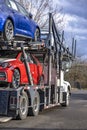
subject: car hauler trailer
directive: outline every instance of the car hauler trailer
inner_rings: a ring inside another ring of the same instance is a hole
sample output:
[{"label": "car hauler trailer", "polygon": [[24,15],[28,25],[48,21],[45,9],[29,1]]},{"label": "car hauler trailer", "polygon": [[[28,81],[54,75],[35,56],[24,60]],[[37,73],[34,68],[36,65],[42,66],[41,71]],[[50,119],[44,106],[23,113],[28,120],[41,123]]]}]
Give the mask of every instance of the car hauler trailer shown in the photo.
[{"label": "car hauler trailer", "polygon": [[[66,65],[69,65],[70,61],[73,59],[73,55],[69,52],[69,49],[65,47],[60,39],[59,35],[57,30],[51,13],[49,15],[49,34],[47,39],[45,42],[44,46],[41,46],[41,42],[40,44],[35,42],[36,43],[27,43],[24,41],[18,42],[16,43],[21,45],[21,49],[23,53],[24,61],[25,66],[29,84],[26,84],[17,88],[13,88],[5,87],[7,88],[0,87],[0,116],[5,117],[10,117],[15,118],[24,119],[28,116],[26,115],[31,115],[36,116],[41,110],[56,106],[56,105],[67,106],[69,105],[69,96],[71,92],[71,88],[70,84],[66,81],[64,81],[64,72],[66,68]],[[34,85],[32,76],[29,65],[27,61],[27,57],[25,49],[25,43],[28,44],[29,48],[27,51],[32,54],[35,54],[39,59],[43,65],[44,76],[42,78],[41,76],[40,82],[38,85]],[[51,39],[51,33],[53,33],[54,43],[55,44],[52,44]],[[39,46],[38,48],[34,48],[37,46]]]}]

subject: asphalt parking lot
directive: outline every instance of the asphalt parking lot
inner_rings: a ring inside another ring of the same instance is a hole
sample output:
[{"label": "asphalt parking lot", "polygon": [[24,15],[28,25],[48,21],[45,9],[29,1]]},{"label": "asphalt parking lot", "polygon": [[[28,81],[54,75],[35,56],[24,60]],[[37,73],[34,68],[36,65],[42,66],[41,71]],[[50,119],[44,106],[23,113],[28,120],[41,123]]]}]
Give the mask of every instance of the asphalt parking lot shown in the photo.
[{"label": "asphalt parking lot", "polygon": [[27,119],[23,120],[12,120],[6,123],[0,123],[0,130],[63,130],[67,129],[76,130],[84,129],[86,130],[87,128],[87,90],[72,90],[72,94],[71,96],[70,103],[69,107],[66,108],[62,107],[58,107],[60,106],[47,110],[45,110],[42,112],[36,117],[27,117]]}]

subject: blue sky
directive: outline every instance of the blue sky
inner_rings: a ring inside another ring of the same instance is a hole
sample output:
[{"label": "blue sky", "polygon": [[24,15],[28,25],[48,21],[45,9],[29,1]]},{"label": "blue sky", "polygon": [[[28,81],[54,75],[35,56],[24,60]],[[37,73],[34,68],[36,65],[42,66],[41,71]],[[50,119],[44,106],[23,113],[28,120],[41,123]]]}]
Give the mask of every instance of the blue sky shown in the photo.
[{"label": "blue sky", "polygon": [[71,44],[71,40],[73,36],[77,41],[77,56],[80,56],[84,58],[87,58],[87,0],[57,0],[58,5],[63,8],[62,12],[60,13],[64,14],[64,27],[66,42],[69,43],[69,47]]}]

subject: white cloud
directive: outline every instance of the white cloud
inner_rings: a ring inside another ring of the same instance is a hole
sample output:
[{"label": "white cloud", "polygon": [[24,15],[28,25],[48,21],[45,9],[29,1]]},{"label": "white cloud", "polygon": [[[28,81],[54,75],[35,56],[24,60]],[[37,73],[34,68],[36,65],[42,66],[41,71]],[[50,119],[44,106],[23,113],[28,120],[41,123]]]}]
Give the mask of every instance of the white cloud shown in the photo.
[{"label": "white cloud", "polygon": [[60,1],[62,0],[57,0],[58,5],[62,7],[68,7],[70,5],[69,2],[68,2],[64,0]]},{"label": "white cloud", "polygon": [[81,28],[74,28],[71,26],[66,26],[65,29],[66,32],[70,32],[76,34],[74,33],[78,34],[77,33],[81,34],[85,33],[83,34],[87,34],[87,29],[82,30]]},{"label": "white cloud", "polygon": [[64,17],[64,20],[68,22],[72,21],[76,22],[77,20],[77,18],[76,17],[72,15],[72,16],[68,14],[67,13]]},{"label": "white cloud", "polygon": [[[80,24],[81,23],[84,24],[84,23],[87,24],[87,20],[83,18],[77,17],[79,16],[72,15],[72,16],[68,14],[66,14],[64,18],[64,22],[65,26],[64,29],[66,32],[70,32],[75,34],[79,33],[80,34],[84,34],[82,33],[87,34],[87,29],[86,28],[82,29]],[[71,25],[73,22],[73,26]],[[80,20],[80,23],[79,22]],[[70,23],[71,23],[71,24],[70,25]],[[80,26],[80,27],[79,28],[79,26]]]},{"label": "white cloud", "polygon": [[86,36],[82,36],[76,35],[76,37],[75,35],[76,39],[81,40],[87,40],[87,37]]},{"label": "white cloud", "polygon": [[[78,1],[74,0],[57,0],[57,1],[59,5],[59,6],[63,7],[63,12],[60,13],[62,14],[60,15],[64,15],[62,13],[63,13],[65,14],[64,19],[64,28],[65,34],[66,38],[65,36],[66,41],[71,41],[72,37],[74,37],[77,41],[77,55],[84,56],[81,58],[85,58],[87,61],[87,0],[76,0]],[[68,42],[69,44],[71,43],[69,42]]]}]

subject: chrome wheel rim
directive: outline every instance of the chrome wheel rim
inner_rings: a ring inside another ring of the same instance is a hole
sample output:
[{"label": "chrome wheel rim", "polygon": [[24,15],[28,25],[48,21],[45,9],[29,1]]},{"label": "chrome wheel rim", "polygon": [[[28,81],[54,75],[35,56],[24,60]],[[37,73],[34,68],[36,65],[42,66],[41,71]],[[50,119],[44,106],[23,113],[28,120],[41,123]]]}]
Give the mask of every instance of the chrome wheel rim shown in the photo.
[{"label": "chrome wheel rim", "polygon": [[13,84],[15,88],[19,87],[20,81],[20,75],[17,69],[16,71],[15,69],[13,79]]},{"label": "chrome wheel rim", "polygon": [[38,109],[38,101],[37,97],[35,97],[33,105],[34,107],[34,111],[37,111]]},{"label": "chrome wheel rim", "polygon": [[23,96],[22,99],[22,103],[20,105],[20,109],[22,114],[25,115],[26,111],[27,103],[26,104],[26,100]]},{"label": "chrome wheel rim", "polygon": [[10,40],[13,38],[13,32],[14,34],[13,29],[13,25],[11,21],[9,19],[7,23],[6,22],[5,31],[6,37],[9,41]]}]

